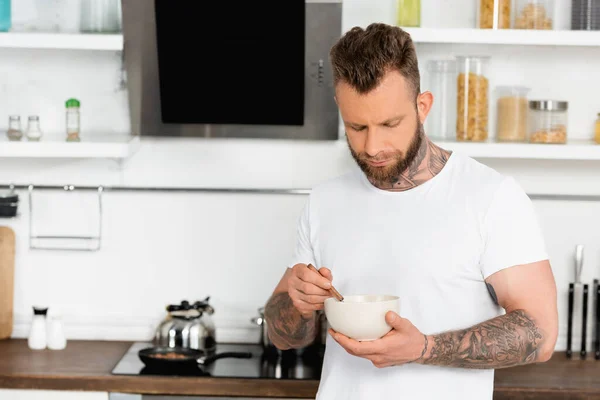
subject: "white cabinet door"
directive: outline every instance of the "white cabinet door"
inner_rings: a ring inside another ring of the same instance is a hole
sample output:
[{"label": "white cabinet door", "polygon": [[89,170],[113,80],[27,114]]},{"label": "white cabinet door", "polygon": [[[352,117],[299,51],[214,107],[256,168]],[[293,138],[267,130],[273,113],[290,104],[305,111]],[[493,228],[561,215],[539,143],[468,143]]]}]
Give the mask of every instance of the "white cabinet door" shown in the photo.
[{"label": "white cabinet door", "polygon": [[0,389],[0,399],[5,400],[108,400],[108,393],[104,392],[91,392],[69,391],[57,391],[35,390],[7,389]]}]

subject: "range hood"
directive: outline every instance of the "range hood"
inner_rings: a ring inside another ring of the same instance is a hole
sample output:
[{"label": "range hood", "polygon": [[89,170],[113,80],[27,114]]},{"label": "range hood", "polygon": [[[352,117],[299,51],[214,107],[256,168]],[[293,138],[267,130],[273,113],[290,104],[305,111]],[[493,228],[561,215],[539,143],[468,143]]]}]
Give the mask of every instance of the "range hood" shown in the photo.
[{"label": "range hood", "polygon": [[133,131],[143,136],[269,138],[312,140],[338,140],[339,115],[335,102],[329,60],[329,50],[341,34],[342,0],[301,0],[240,2],[236,3],[192,0],[126,0],[122,6],[125,61],[128,77],[129,98]]}]

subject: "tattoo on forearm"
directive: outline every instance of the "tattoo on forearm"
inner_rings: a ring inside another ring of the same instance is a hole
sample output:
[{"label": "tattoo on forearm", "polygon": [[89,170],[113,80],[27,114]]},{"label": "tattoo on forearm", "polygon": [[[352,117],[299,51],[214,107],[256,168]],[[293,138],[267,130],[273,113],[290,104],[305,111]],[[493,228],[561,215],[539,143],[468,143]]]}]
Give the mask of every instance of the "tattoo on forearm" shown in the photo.
[{"label": "tattoo on forearm", "polygon": [[485,322],[468,329],[435,335],[430,353],[421,363],[426,364],[466,368],[502,368],[530,363],[537,361],[537,353],[544,341],[544,337],[532,319],[522,310],[517,310]]},{"label": "tattoo on forearm", "polygon": [[295,348],[300,347],[313,340],[316,332],[316,318],[305,319],[294,306],[291,299],[286,292],[273,295],[265,307],[265,317],[267,321],[270,337],[276,344],[280,344],[290,348]]}]

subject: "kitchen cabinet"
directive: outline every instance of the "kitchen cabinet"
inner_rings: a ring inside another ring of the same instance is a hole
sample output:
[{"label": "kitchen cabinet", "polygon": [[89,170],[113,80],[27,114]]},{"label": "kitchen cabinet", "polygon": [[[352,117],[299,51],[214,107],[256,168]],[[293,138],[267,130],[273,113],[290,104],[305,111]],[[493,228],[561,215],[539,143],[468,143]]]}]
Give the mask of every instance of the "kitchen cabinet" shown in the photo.
[{"label": "kitchen cabinet", "polygon": [[36,390],[6,389],[0,389],[0,398],[3,400],[109,400],[109,395],[105,392],[91,392],[69,391]]}]

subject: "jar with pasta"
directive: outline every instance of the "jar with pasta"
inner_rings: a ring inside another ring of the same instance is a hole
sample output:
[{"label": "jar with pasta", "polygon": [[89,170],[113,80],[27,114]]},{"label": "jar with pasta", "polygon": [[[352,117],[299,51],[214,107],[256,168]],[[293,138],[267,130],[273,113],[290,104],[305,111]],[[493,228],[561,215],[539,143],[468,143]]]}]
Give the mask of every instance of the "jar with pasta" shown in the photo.
[{"label": "jar with pasta", "polygon": [[478,21],[478,27],[481,29],[511,29],[511,10],[512,0],[478,0],[478,13],[477,17]]},{"label": "jar with pasta", "polygon": [[486,141],[488,137],[488,97],[489,85],[487,76],[487,66],[490,58],[486,56],[457,56],[457,106],[456,139],[459,141]]},{"label": "jar with pasta", "polygon": [[514,29],[553,30],[554,0],[517,0],[517,5],[514,20]]},{"label": "jar with pasta", "polygon": [[500,142],[526,142],[528,130],[528,103],[527,96],[530,90],[529,88],[518,86],[501,86],[496,88],[497,105],[496,110],[496,139]]},{"label": "jar with pasta", "polygon": [[529,143],[563,144],[567,142],[568,108],[568,104],[566,101],[544,100],[529,101]]}]

